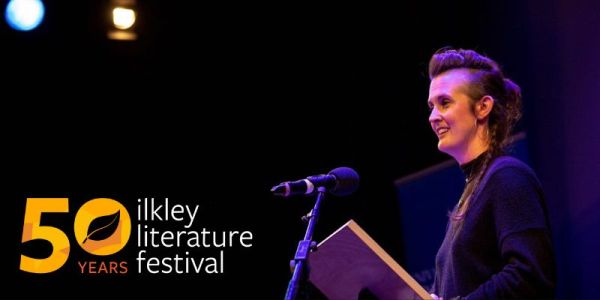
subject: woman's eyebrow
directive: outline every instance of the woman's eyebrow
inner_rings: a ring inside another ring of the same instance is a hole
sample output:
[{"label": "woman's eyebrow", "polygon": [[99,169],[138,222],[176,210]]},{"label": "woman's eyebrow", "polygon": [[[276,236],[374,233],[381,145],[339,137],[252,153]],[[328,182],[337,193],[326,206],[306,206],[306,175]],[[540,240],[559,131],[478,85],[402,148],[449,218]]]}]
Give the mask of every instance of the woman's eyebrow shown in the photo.
[{"label": "woman's eyebrow", "polygon": [[451,98],[450,95],[443,93],[445,94],[440,94],[433,97],[429,99],[428,100],[427,102],[429,106],[432,106],[433,104],[433,102],[438,101],[439,103],[440,99],[447,98]]}]

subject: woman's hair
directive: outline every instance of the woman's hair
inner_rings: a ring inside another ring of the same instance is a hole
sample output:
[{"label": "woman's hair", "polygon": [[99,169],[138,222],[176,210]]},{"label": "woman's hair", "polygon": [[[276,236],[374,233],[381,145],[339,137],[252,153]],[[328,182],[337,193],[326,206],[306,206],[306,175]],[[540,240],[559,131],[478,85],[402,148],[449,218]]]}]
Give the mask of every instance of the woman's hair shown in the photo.
[{"label": "woman's hair", "polygon": [[471,107],[474,112],[475,103],[485,96],[490,96],[495,100],[488,118],[488,130],[489,147],[483,162],[479,165],[479,169],[474,171],[478,175],[469,181],[460,199],[458,209],[450,215],[453,220],[462,220],[469,206],[469,202],[484,174],[487,167],[494,158],[504,153],[507,146],[510,142],[509,135],[512,129],[521,116],[521,92],[519,86],[504,76],[498,64],[491,59],[472,50],[446,48],[442,48],[433,55],[429,62],[429,74],[430,80],[447,71],[457,69],[467,69],[470,74],[470,83],[466,92],[471,100]]}]

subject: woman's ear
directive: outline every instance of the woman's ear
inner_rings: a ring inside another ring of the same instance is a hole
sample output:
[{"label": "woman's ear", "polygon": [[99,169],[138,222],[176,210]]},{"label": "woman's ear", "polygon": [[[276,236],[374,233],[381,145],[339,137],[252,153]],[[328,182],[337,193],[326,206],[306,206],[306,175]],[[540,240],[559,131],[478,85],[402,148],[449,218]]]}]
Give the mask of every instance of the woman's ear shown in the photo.
[{"label": "woman's ear", "polygon": [[494,105],[494,98],[488,95],[486,95],[481,98],[476,105],[475,109],[475,113],[478,120],[482,120],[486,119],[489,115]]}]

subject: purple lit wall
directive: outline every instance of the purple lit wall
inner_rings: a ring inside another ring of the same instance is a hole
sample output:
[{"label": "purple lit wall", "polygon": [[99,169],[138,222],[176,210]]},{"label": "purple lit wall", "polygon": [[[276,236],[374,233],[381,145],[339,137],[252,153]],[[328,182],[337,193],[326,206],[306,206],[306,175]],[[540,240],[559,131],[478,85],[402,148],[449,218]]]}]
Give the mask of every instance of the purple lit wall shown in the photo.
[{"label": "purple lit wall", "polygon": [[535,140],[532,144],[533,159],[547,193],[552,215],[555,245],[559,270],[558,297],[580,298],[585,297],[598,297],[600,290],[598,280],[600,240],[597,233],[600,225],[600,126],[598,118],[600,114],[600,101],[597,96],[600,85],[600,39],[597,33],[600,26],[600,3],[596,1],[549,3],[545,1],[537,1],[529,6],[531,27],[530,35],[532,90],[533,103],[526,109],[531,117],[529,127]]}]

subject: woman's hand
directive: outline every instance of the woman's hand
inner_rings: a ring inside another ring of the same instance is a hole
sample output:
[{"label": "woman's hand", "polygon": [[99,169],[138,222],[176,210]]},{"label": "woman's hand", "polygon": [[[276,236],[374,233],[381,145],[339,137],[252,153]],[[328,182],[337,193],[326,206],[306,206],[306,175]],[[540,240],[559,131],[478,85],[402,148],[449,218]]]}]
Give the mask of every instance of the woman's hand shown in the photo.
[{"label": "woman's hand", "polygon": [[430,295],[433,299],[434,300],[442,300],[444,299],[440,297],[435,294],[430,294]]}]

